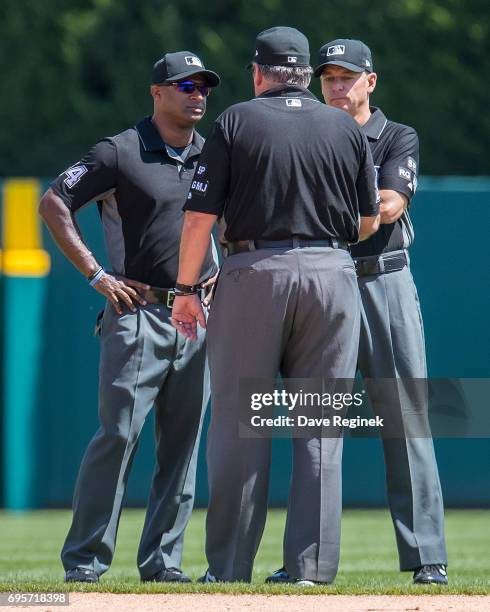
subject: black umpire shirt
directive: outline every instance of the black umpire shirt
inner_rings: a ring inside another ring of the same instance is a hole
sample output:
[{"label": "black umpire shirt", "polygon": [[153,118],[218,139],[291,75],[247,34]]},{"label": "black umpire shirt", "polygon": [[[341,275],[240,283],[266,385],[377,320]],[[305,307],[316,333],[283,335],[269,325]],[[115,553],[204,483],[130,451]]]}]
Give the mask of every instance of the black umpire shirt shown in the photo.
[{"label": "black umpire shirt", "polygon": [[223,216],[227,226],[225,237],[230,242],[241,240],[281,240],[296,236],[307,239],[338,238],[347,242],[357,242],[359,234],[359,216],[375,216],[377,212],[374,166],[367,142],[356,122],[345,112],[324,105],[307,89],[288,85],[272,89],[253,99],[230,107],[217,119],[205,144],[184,209]]},{"label": "black umpire shirt", "polygon": [[[148,116],[136,126],[112,137],[105,138],[97,143],[79,162],[60,175],[50,186],[53,190],[73,212],[92,201],[98,202],[109,260],[113,272],[157,287],[174,288],[178,270],[179,247],[183,221],[182,208],[205,140],[195,131],[193,141],[184,160],[175,150],[166,145]],[[203,266],[201,281],[213,275],[216,269],[210,248]]]},{"label": "black umpire shirt", "polygon": [[[419,144],[417,134],[413,128],[387,120],[381,110],[372,106],[370,120],[361,128],[368,138],[377,174],[377,185],[379,189],[388,189],[397,191],[406,196],[409,203],[417,188],[417,182],[419,159]],[[371,256],[409,247],[414,237],[413,227],[407,209],[395,223],[389,224],[382,224],[377,232],[365,241],[353,246],[351,250],[353,257]]]}]

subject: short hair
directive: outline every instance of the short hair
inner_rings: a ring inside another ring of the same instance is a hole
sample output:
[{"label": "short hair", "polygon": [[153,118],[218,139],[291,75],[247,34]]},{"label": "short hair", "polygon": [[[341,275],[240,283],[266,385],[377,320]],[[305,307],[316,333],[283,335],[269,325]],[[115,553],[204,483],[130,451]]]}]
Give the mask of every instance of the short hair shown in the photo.
[{"label": "short hair", "polygon": [[313,72],[312,66],[279,66],[273,65],[257,64],[257,65],[265,79],[275,82],[284,84],[297,85],[305,88],[309,86]]}]

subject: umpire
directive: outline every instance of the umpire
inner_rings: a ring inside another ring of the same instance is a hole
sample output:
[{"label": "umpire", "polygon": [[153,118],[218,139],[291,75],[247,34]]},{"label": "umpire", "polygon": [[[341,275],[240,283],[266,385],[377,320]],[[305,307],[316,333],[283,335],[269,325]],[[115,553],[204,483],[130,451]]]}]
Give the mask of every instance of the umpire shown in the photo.
[{"label": "umpire", "polygon": [[[410,270],[407,249],[413,243],[414,234],[408,208],[416,189],[419,161],[418,136],[413,128],[388,120],[380,109],[369,105],[370,94],[374,91],[377,80],[370,49],[359,40],[339,39],[325,44],[320,51],[320,61],[314,73],[320,77],[323,95],[327,104],[346,111],[358,122],[368,139],[376,168],[380,197],[381,227],[375,235],[351,249],[356,265],[362,304],[359,368],[366,379],[405,379],[408,384],[387,385],[380,382],[372,390],[372,405],[377,414],[408,426],[403,416],[427,411],[426,395],[420,392],[420,384],[409,384],[413,379],[427,379],[424,336],[418,296]],[[432,438],[407,434],[396,438],[383,438],[389,504],[396,533],[401,571],[414,570],[414,583],[447,584],[443,502]]]},{"label": "umpire", "polygon": [[[271,437],[248,439],[238,437],[239,379],[274,379],[279,370],[284,378],[353,378],[356,366],[359,324],[359,300],[355,270],[346,246],[375,231],[379,222],[373,165],[367,142],[356,123],[346,114],[323,105],[307,89],[311,76],[308,40],[298,30],[277,26],[258,34],[253,62],[253,80],[256,98],[230,107],[216,121],[204,148],[185,208],[176,301],[173,308],[174,323],[187,336],[196,338],[197,322],[204,328],[205,318],[195,291],[214,222],[224,215],[228,249],[209,319],[208,347],[213,403],[207,444],[210,494],[206,531],[206,551],[209,567],[201,581],[250,581],[254,561],[266,519]],[[295,439],[292,481],[285,542],[286,565],[293,583],[332,582],[338,567],[341,502],[341,438]]]},{"label": "umpire", "polygon": [[[100,427],[88,447],[80,467],[74,498],[72,524],[61,553],[67,581],[97,582],[112,562],[122,504],[133,457],[146,416],[155,407],[157,463],[137,558],[142,581],[190,582],[180,568],[183,536],[193,505],[198,442],[203,412],[209,400],[209,381],[206,373],[204,337],[201,333],[196,343],[183,341],[169,322],[178,266],[179,239],[183,221],[182,209],[204,141],[193,128],[205,113],[207,94],[220,82],[217,74],[208,70],[193,52],[166,53],[154,66],[152,77],[153,114],[118,135],[100,140],[81,160],[60,175],[42,198],[40,211],[59,247],[98,292],[107,298],[101,333],[99,404]],[[98,203],[112,273],[103,270],[79,235],[74,215],[82,207],[95,199]],[[209,247],[204,254],[196,280],[201,284],[217,272]]]}]

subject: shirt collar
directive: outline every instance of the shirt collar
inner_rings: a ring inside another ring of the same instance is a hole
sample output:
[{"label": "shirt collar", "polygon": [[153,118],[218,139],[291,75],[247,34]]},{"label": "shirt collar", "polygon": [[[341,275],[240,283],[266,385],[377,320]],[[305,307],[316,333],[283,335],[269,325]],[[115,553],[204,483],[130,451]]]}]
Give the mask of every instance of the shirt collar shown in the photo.
[{"label": "shirt collar", "polygon": [[371,140],[377,140],[380,138],[383,131],[387,123],[387,119],[383,113],[379,108],[375,107],[370,107],[371,113],[369,120],[361,127],[366,136]]},{"label": "shirt collar", "polygon": [[260,98],[283,97],[295,97],[308,98],[314,100],[318,100],[316,96],[311,92],[307,89],[297,85],[284,85],[282,84],[277,87],[272,88],[264,92],[256,97]]},{"label": "shirt collar", "polygon": [[[154,152],[159,151],[164,152],[168,155],[165,143],[152,121],[150,115],[141,120],[135,127],[145,151],[150,152]],[[192,143],[187,157],[200,154],[204,144],[204,139],[198,132],[194,130]]]}]

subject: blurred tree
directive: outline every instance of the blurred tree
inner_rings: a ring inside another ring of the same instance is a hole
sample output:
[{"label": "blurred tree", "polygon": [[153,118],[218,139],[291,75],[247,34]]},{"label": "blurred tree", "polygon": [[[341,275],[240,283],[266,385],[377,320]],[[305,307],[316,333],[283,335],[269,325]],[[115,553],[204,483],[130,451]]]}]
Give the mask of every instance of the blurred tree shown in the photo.
[{"label": "blurred tree", "polygon": [[[281,0],[211,0],[206,3],[195,0],[65,0],[2,0],[0,11],[0,69],[3,80],[3,94],[0,100],[0,119],[2,123],[1,175],[53,175],[73,161],[98,138],[121,130],[152,110],[148,87],[152,63],[166,51],[189,49],[203,56],[206,64],[221,73],[224,81],[209,100],[209,112],[199,128],[205,134],[211,120],[228,105],[252,95],[250,77],[244,68],[252,56],[255,33],[273,25],[292,25],[310,37],[313,65],[320,45],[336,37],[362,38],[372,49],[379,80],[373,99],[393,119],[413,125],[420,132],[423,174],[489,174],[490,117],[486,111],[490,65],[490,3],[486,0],[370,0],[333,0],[329,2]],[[311,87],[319,95],[317,81]]]}]

